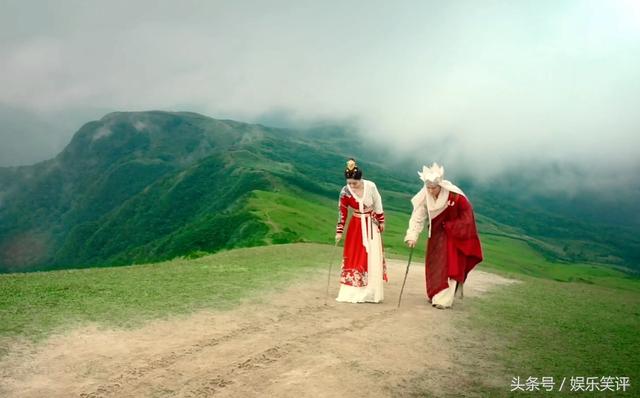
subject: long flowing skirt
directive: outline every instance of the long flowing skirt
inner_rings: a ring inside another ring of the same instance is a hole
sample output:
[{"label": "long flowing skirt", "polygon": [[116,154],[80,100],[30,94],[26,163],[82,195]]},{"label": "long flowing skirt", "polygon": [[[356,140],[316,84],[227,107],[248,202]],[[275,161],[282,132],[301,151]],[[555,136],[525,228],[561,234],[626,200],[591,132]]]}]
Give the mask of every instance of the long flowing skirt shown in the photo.
[{"label": "long flowing skirt", "polygon": [[[384,297],[383,291],[384,273],[384,257],[381,234],[374,223],[370,231],[366,231],[369,242],[369,252],[367,253],[362,243],[362,230],[360,226],[360,219],[353,217],[349,224],[345,241],[345,250],[340,290],[336,301],[352,303],[371,302],[377,303],[383,301]],[[367,216],[367,225],[372,226]],[[353,261],[362,263],[354,266]]]},{"label": "long flowing skirt", "polygon": [[[452,250],[449,247],[449,243],[445,230],[441,228],[434,227],[430,238],[427,243],[427,252],[425,270],[427,297],[434,306],[450,307],[453,305],[456,289],[458,282],[454,279],[450,277],[450,269],[449,262],[453,260],[448,257]],[[433,220],[433,225],[438,226],[441,224],[445,214],[441,214]]]}]

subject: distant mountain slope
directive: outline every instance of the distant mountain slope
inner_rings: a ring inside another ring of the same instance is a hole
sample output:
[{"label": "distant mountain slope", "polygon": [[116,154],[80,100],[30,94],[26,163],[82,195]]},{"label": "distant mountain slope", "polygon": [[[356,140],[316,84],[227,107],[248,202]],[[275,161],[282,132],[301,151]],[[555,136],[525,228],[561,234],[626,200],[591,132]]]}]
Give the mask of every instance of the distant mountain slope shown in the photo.
[{"label": "distant mountain slope", "polygon": [[[391,167],[380,154],[380,149],[363,146],[355,132],[335,127],[296,131],[209,118],[198,114],[150,111],[108,114],[100,120],[85,124],[61,153],[53,159],[30,166],[0,169],[0,272],[126,264],[154,261],[226,248],[298,241],[329,242],[335,221],[337,193],[343,184],[342,167],[346,156],[357,156],[368,178],[374,179],[383,193],[385,209],[391,213],[388,245],[400,249],[403,231],[410,209],[409,197],[420,187],[414,174]],[[598,234],[583,233],[594,226],[588,222],[578,222],[572,216],[532,209],[497,192],[468,184],[477,212],[481,231],[523,239],[546,255],[558,259],[632,264],[639,245],[636,241],[620,244],[611,229],[598,229]]]},{"label": "distant mountain slope", "polygon": [[270,243],[264,239],[267,228],[265,223],[243,207],[252,191],[290,190],[297,186],[300,191],[333,197],[340,181],[340,165],[333,175],[326,175],[327,168],[342,164],[344,155],[320,151],[305,140],[292,138],[292,132],[230,121],[221,121],[190,113],[138,112],[109,114],[99,121],[87,123],[77,132],[68,146],[56,158],[32,166],[0,169],[1,195],[0,220],[0,270],[11,271],[128,263],[168,258],[198,250],[216,251],[220,248]]}]

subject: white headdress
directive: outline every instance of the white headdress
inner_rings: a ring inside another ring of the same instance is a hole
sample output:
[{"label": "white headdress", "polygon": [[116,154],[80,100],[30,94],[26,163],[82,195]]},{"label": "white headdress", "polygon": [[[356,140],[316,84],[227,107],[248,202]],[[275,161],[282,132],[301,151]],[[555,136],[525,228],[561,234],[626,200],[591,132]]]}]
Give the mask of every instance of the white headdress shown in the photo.
[{"label": "white headdress", "polygon": [[423,166],[422,171],[418,171],[418,174],[423,182],[426,183],[438,184],[443,181],[444,171],[444,167],[439,165],[434,162],[431,167]]},{"label": "white headdress", "polygon": [[[423,182],[425,186],[413,197],[411,201],[414,207],[425,206],[429,209],[434,205],[433,198],[429,198],[429,196],[426,187],[427,184],[432,185],[438,185],[448,191],[457,193],[465,196],[461,189],[449,181],[444,179],[444,167],[435,162],[429,167],[423,166],[422,171],[418,171],[418,175]],[[428,209],[429,217],[429,229],[428,234],[431,235],[431,210]]]}]

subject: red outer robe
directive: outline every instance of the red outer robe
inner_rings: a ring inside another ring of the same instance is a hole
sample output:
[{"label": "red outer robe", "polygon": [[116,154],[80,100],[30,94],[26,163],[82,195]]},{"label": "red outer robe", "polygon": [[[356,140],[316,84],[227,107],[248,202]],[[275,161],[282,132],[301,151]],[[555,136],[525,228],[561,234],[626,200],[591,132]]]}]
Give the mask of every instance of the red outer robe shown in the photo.
[{"label": "red outer robe", "polygon": [[[359,287],[368,285],[368,255],[365,248],[362,243],[362,231],[361,222],[359,218],[352,216],[349,221],[347,229],[344,243],[342,267],[340,282],[343,284]],[[358,201],[350,194],[348,190],[343,189],[340,195],[339,202],[339,215],[336,233],[343,233],[349,207],[358,212],[359,206]],[[372,211],[371,214],[379,223],[384,223],[384,213],[378,214]],[[386,265],[383,257],[383,279],[387,282]],[[367,229],[371,227],[372,223],[367,222]],[[373,224],[373,228],[377,228],[376,224]]]},{"label": "red outer robe", "polygon": [[480,242],[478,235],[472,206],[465,196],[450,191],[447,208],[432,221],[432,229],[431,236],[428,241],[426,261],[426,273],[427,295],[430,299],[439,292],[449,287],[447,278],[451,278],[460,283],[464,283],[468,274],[483,258]]}]

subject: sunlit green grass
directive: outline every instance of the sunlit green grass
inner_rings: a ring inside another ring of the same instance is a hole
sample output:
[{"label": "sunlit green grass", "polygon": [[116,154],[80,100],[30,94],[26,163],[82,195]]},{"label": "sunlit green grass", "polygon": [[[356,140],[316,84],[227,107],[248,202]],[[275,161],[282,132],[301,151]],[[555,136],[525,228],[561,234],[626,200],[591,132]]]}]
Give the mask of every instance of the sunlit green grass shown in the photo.
[{"label": "sunlit green grass", "polygon": [[[313,242],[333,244],[334,240],[336,224],[338,220],[338,196],[336,196],[335,202],[323,197],[300,193],[301,196],[295,196],[290,193],[254,191],[248,205],[253,214],[257,215],[269,225],[271,230],[267,238],[268,243],[299,242]],[[409,219],[409,215],[395,211],[385,211],[386,229],[383,234],[383,242],[387,254],[392,257],[407,256],[410,251],[403,242]],[[415,250],[416,258],[424,254],[424,243],[422,240]]]},{"label": "sunlit green grass", "polygon": [[559,384],[566,377],[562,395],[569,391],[571,377],[588,377],[619,376],[630,377],[633,389],[625,394],[600,392],[590,393],[599,396],[638,396],[638,388],[633,386],[640,380],[640,281],[619,270],[596,264],[570,264],[549,262],[521,240],[489,235],[483,237],[485,260],[479,268],[517,279],[520,283],[497,288],[489,294],[465,301],[464,305],[471,318],[463,321],[461,327],[473,329],[483,339],[471,343],[488,352],[491,359],[503,366],[502,388],[496,388],[479,379],[468,383],[466,387],[482,396],[522,396],[527,393],[510,393],[511,378],[519,376],[523,382],[529,377],[552,377],[559,383],[551,397],[558,395]]},{"label": "sunlit green grass", "polygon": [[513,377],[519,377],[523,382],[529,377],[553,377],[558,383],[553,396],[557,395],[560,382],[566,377],[563,393],[570,391],[570,377],[630,377],[632,389],[625,394],[600,392],[592,393],[596,396],[640,396],[637,384],[640,380],[640,298],[639,291],[578,283],[565,283],[546,279],[522,276],[519,283],[497,289],[490,294],[466,301],[464,305],[471,317],[462,327],[473,329],[479,336],[483,336],[481,349],[490,352],[489,357],[504,366],[502,377],[502,388],[491,388],[478,379],[475,388],[492,396],[523,396],[510,392],[510,384]]},{"label": "sunlit green grass", "polygon": [[30,338],[39,338],[59,328],[65,328],[88,322],[95,322],[126,327],[136,325],[146,320],[178,313],[187,313],[204,308],[228,308],[244,298],[253,296],[261,291],[286,286],[287,282],[304,276],[318,267],[328,265],[332,248],[326,245],[308,244],[259,247],[220,252],[216,254],[192,260],[179,259],[155,264],[18,274],[0,275],[0,337],[20,336]]},{"label": "sunlit green grass", "polygon": [[542,255],[531,248],[525,241],[488,234],[483,234],[481,238],[485,261],[480,265],[488,270],[497,271],[507,276],[515,277],[525,275],[565,282],[577,282],[640,291],[640,279],[613,267],[609,265],[553,262],[545,259]]}]

